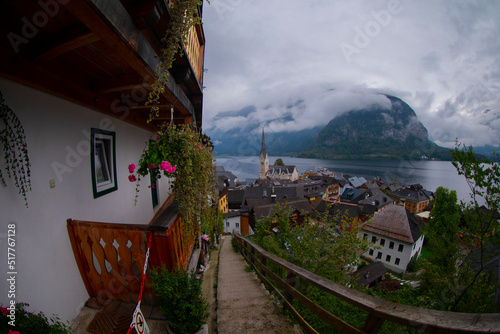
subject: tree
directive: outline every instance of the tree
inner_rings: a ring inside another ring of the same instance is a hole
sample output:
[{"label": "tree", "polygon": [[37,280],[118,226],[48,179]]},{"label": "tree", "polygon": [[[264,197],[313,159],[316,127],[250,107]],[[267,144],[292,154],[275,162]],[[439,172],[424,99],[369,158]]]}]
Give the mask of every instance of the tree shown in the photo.
[{"label": "tree", "polygon": [[[328,217],[328,210],[314,220],[307,215],[302,225],[297,225],[291,215],[291,209],[277,202],[273,214],[259,221],[256,227],[256,242],[268,251],[286,260],[321,276],[337,282],[346,283],[350,280],[349,273],[350,266],[356,264],[360,254],[367,251],[369,247],[368,241],[358,237],[361,227],[353,224],[344,217],[338,224]],[[272,231],[271,227],[275,227],[276,233]]]},{"label": "tree", "polygon": [[[456,207],[456,194],[443,188],[438,188],[437,198],[431,213],[432,218],[425,230],[431,250],[433,254],[428,261],[423,263],[424,271],[422,278],[422,293],[431,299],[431,307],[452,311],[485,313],[498,311],[500,307],[494,301],[495,290],[498,286],[498,278],[492,276],[488,264],[492,259],[491,255],[500,257],[500,253],[491,254],[490,250],[500,248],[498,213],[500,198],[500,167],[498,161],[487,161],[479,159],[473,152],[472,147],[466,147],[457,142],[455,149],[451,151],[453,163],[459,174],[465,177],[470,189],[470,201],[461,201],[459,206],[461,217],[460,224],[457,220]],[[458,247],[459,241],[456,234],[461,236],[462,247]]]},{"label": "tree", "polygon": [[428,297],[441,308],[448,309],[453,295],[454,288],[449,291],[456,284],[457,262],[460,255],[459,243],[459,226],[460,218],[456,192],[439,186],[436,191],[436,199],[433,204],[429,221],[424,228],[424,232],[431,254],[428,259],[422,261],[421,266],[424,270],[421,276],[421,289],[422,294]]},{"label": "tree", "polygon": [[440,272],[449,273],[455,273],[457,257],[459,250],[459,227],[460,217],[456,191],[451,191],[442,187],[438,187],[435,193],[436,199],[433,204],[430,218],[424,229],[424,233],[431,251],[430,261],[437,266]]},{"label": "tree", "polygon": [[284,163],[282,159],[281,158],[277,158],[274,164],[274,165],[279,166],[284,166]]},{"label": "tree", "polygon": [[[459,174],[465,177],[470,189],[470,201],[461,201],[460,205],[463,215],[464,229],[463,233],[465,242],[473,250],[464,263],[459,269],[460,283],[455,300],[452,306],[452,311],[464,310],[471,311],[472,306],[467,304],[474,301],[477,311],[485,311],[498,310],[500,306],[491,306],[491,296],[500,283],[492,281],[487,266],[492,257],[488,250],[500,247],[500,239],[498,214],[500,206],[500,170],[499,155],[494,153],[492,160],[484,160],[479,158],[474,154],[472,146],[467,147],[457,142],[455,148],[452,152],[453,163]],[[483,304],[488,301],[490,306]],[[483,301],[482,307],[477,307]],[[500,254],[493,254],[493,256],[500,256]]]}]

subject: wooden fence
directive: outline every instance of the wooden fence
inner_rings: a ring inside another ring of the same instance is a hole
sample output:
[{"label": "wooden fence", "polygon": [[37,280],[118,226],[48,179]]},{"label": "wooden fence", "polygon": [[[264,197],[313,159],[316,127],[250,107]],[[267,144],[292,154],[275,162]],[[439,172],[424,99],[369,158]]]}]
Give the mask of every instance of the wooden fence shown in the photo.
[{"label": "wooden fence", "polygon": [[[252,266],[263,283],[280,299],[284,306],[294,317],[306,333],[318,333],[315,329],[302,317],[292,305],[293,298],[325,322],[342,333],[378,333],[385,320],[422,331],[440,333],[500,333],[500,314],[486,314],[456,313],[425,309],[389,302],[357,291],[319,276],[269,253],[251,241],[239,235],[234,235],[237,241],[242,254]],[[368,313],[367,317],[361,329],[356,328],[315,303],[294,288],[295,281],[297,277],[338,298]],[[285,280],[271,271],[268,267],[270,263],[282,268],[286,274]],[[272,279],[279,288],[271,283],[268,277]],[[284,295],[280,292],[279,287],[284,291]]]}]

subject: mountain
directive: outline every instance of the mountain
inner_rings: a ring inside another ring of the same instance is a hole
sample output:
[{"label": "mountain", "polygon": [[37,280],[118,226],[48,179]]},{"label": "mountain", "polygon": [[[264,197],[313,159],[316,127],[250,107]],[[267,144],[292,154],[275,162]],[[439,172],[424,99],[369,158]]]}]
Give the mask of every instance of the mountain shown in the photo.
[{"label": "mountain", "polygon": [[386,95],[392,104],[390,108],[374,105],[359,110],[351,110],[332,119],[321,131],[309,149],[299,154],[298,157],[311,158],[342,159],[396,159],[400,158],[411,159],[431,159],[452,160],[449,150],[438,146],[428,139],[428,131],[418,119],[416,114],[410,106],[397,97]]},{"label": "mountain", "polygon": [[[261,144],[261,128],[265,125],[265,133],[267,150],[271,156],[292,156],[297,154],[302,151],[307,150],[316,138],[322,127],[317,127],[296,131],[286,131],[272,132],[268,131],[268,125],[272,123],[286,125],[294,122],[293,113],[288,109],[295,108],[302,103],[300,99],[285,107],[284,111],[277,114],[273,117],[268,117],[264,122],[256,116],[257,110],[255,106],[248,106],[240,110],[232,111],[220,112],[213,118],[212,123],[217,124],[219,128],[210,128],[206,129],[207,134],[211,137],[215,151],[219,155],[232,155],[255,156],[260,154]],[[224,128],[221,124],[229,119],[232,127]]]}]

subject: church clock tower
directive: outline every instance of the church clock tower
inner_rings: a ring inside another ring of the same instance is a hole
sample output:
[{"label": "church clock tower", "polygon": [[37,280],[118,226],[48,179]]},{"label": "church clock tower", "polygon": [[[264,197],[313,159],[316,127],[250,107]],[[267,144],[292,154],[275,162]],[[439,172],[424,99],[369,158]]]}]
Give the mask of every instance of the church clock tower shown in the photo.
[{"label": "church clock tower", "polygon": [[269,159],[266,148],[264,133],[264,126],[262,126],[262,135],[261,150],[259,160],[259,178],[261,179],[265,179],[266,177],[266,172],[268,171],[269,167]]}]

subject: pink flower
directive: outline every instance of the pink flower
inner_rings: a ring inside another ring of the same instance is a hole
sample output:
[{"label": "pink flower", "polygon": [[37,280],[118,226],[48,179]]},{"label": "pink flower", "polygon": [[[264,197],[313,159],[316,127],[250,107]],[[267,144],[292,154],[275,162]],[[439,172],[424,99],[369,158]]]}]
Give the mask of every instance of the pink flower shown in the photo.
[{"label": "pink flower", "polygon": [[153,165],[152,163],[149,163],[148,166],[150,169],[153,169],[157,167],[157,165]]},{"label": "pink flower", "polygon": [[132,172],[133,174],[136,167],[137,166],[133,163],[128,166],[129,172],[130,173],[132,174]]},{"label": "pink flower", "polygon": [[1,313],[5,316],[9,313],[8,309],[4,307],[0,307],[0,309]]},{"label": "pink flower", "polygon": [[170,164],[168,161],[162,161],[161,166],[160,164],[160,169],[165,171],[169,168],[170,168],[171,165]]},{"label": "pink flower", "polygon": [[203,240],[208,242],[209,240],[209,236],[205,234],[204,233],[201,237]]},{"label": "pink flower", "polygon": [[175,172],[176,168],[175,164],[173,167],[168,161],[163,161],[160,166],[160,169],[168,173],[172,173]]},{"label": "pink flower", "polygon": [[137,180],[135,176],[136,175],[131,174],[133,175],[129,175],[128,178],[130,182],[135,182]]},{"label": "pink flower", "polygon": [[9,333],[7,334],[20,334],[20,332],[19,331],[15,331],[9,330]]}]

